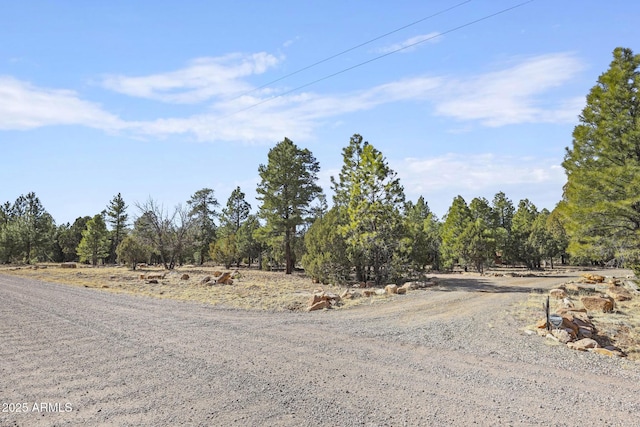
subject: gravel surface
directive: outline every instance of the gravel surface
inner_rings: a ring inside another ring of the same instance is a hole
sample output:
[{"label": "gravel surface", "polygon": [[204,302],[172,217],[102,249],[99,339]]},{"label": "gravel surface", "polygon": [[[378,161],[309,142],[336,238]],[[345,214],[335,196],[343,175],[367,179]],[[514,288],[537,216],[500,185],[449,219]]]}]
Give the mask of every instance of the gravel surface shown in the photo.
[{"label": "gravel surface", "polygon": [[0,426],[401,426],[450,425],[631,426],[640,424],[640,363],[575,351],[522,331],[526,323],[514,317],[515,304],[525,300],[533,288],[547,289],[566,281],[568,277],[528,278],[501,278],[455,277],[441,278],[439,288],[413,292],[385,304],[365,305],[353,309],[303,313],[276,313],[218,309],[207,305],[120,294],[35,281],[0,275]]}]

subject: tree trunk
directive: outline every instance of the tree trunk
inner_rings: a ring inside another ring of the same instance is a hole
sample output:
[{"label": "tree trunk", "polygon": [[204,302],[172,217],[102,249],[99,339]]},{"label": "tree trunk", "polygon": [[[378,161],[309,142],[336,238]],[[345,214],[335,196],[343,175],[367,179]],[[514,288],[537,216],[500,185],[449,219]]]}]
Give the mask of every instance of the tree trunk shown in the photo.
[{"label": "tree trunk", "polygon": [[292,258],[290,240],[291,232],[290,234],[290,230],[287,226],[287,228],[285,232],[285,261],[286,265],[285,270],[285,274],[292,274],[293,267],[292,264]]}]

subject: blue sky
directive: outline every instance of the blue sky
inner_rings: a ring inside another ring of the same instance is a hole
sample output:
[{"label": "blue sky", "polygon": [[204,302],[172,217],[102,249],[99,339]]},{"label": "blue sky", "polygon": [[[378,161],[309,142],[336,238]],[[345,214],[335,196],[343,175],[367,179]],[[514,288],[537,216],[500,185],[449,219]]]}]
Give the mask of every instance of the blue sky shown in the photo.
[{"label": "blue sky", "polygon": [[[169,208],[186,201],[197,189],[212,188],[222,205],[238,184],[254,208],[258,165],[266,163],[268,150],[285,137],[312,151],[321,164],[320,183],[328,192],[330,179],[342,165],[341,150],[356,132],[380,150],[401,178],[408,200],[423,195],[436,214],[442,218],[455,196],[491,198],[500,190],[515,202],[526,197],[539,207],[552,209],[560,199],[565,177],[560,165],[589,90],[611,62],[613,48],[620,46],[640,51],[639,2],[564,1],[536,0],[476,23],[472,22],[522,3],[518,0],[357,1],[103,1],[3,2],[0,23],[0,203],[34,190],[58,224],[100,212],[120,192],[136,217],[135,203],[152,198]],[[288,77],[284,76],[407,25],[398,31]],[[373,61],[377,57],[421,40],[426,41]],[[451,10],[412,25],[408,25],[447,9]],[[367,61],[371,62],[323,79]]]}]

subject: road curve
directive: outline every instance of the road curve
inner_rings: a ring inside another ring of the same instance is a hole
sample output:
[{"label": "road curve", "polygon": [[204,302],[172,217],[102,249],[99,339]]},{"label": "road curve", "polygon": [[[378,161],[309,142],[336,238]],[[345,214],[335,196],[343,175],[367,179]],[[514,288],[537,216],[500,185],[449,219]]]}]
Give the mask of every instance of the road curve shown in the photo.
[{"label": "road curve", "polygon": [[511,288],[506,281],[445,281],[438,290],[416,292],[384,305],[361,306],[352,310],[305,313],[271,313],[221,309],[202,304],[149,298],[42,282],[0,275],[0,426],[316,426],[521,425],[567,426],[590,425],[633,426],[640,421],[640,366],[633,362],[572,351],[563,346],[550,345],[538,336],[527,336],[512,315],[511,305],[526,298],[529,288],[521,283]]}]

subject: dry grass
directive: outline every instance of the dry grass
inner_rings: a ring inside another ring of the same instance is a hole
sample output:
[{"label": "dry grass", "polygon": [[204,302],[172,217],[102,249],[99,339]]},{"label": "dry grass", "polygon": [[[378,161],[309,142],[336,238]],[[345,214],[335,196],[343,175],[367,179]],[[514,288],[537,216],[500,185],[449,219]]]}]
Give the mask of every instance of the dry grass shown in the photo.
[{"label": "dry grass", "polygon": [[[604,313],[592,311],[588,312],[590,318],[598,331],[598,335],[607,337],[613,345],[623,350],[630,360],[640,361],[640,297],[636,295],[632,300],[615,303],[614,311],[610,313]],[[548,294],[544,293],[532,293],[525,302],[521,303],[517,311],[516,316],[521,319],[525,319],[529,322],[533,322],[527,328],[535,330],[535,323],[545,316],[543,305]],[[582,308],[580,297],[593,295],[594,292],[569,292],[569,296],[576,308]],[[550,298],[550,313],[556,312],[562,306],[562,301]],[[604,294],[607,286],[599,286],[596,291]]]},{"label": "dry grass", "polygon": [[[250,269],[239,269],[240,277],[235,279],[233,285],[201,284],[202,279],[207,276],[213,277],[213,271],[230,271],[220,267],[205,267],[183,266],[169,272],[160,268],[147,268],[134,270],[124,267],[94,267],[78,264],[76,268],[61,268],[59,264],[41,264],[37,266],[7,267],[0,267],[0,273],[45,281],[99,289],[111,292],[119,292],[157,297],[201,302],[221,307],[254,310],[283,311],[298,311],[306,309],[308,299],[317,288],[339,294],[346,288],[336,286],[315,284],[305,275],[298,273],[289,275],[279,272],[267,272]],[[362,304],[368,304],[386,299],[386,295],[341,301],[337,308],[346,308]],[[154,284],[139,277],[143,274],[165,274],[165,277]],[[189,280],[180,280],[183,274],[189,274]]]}]

